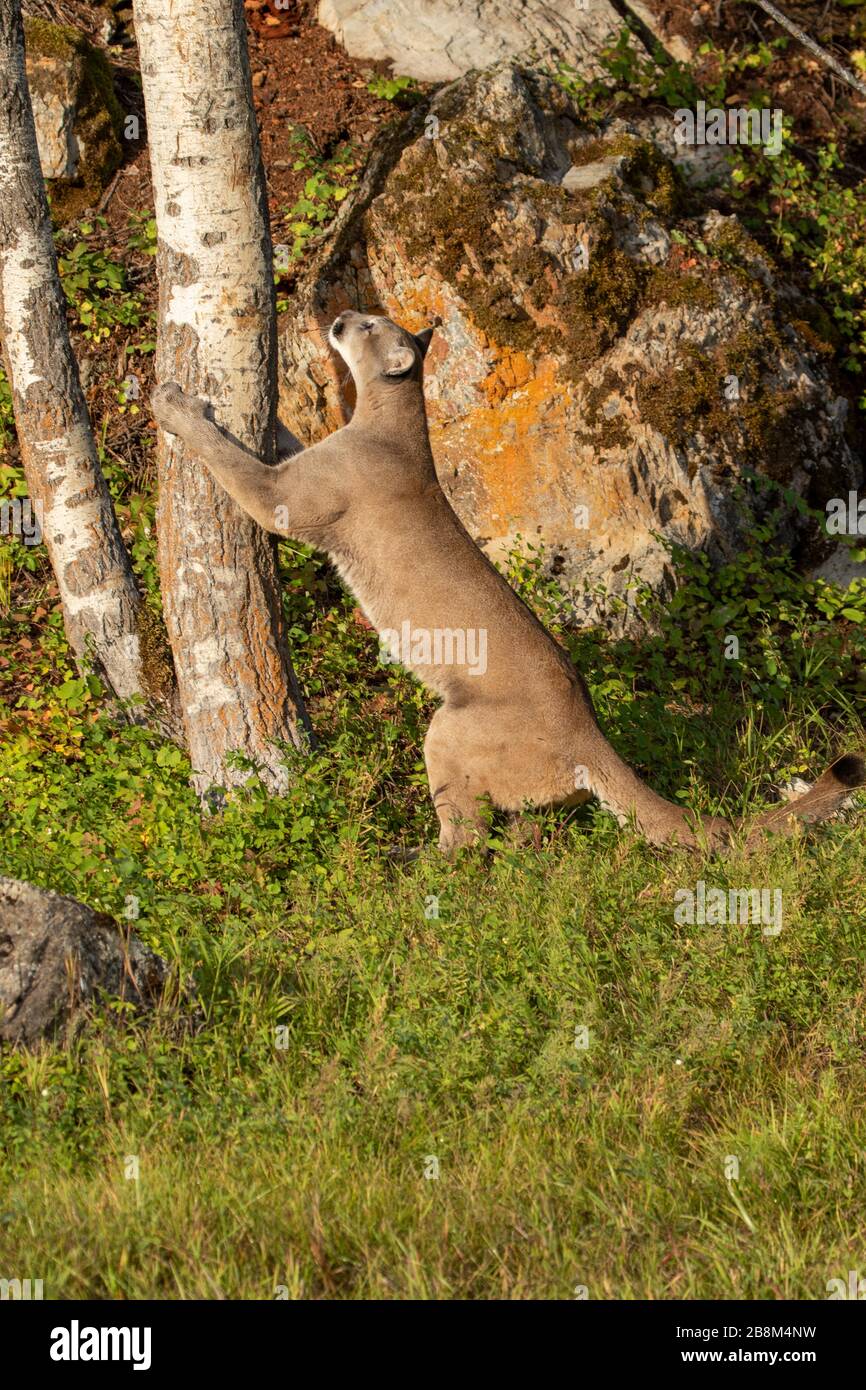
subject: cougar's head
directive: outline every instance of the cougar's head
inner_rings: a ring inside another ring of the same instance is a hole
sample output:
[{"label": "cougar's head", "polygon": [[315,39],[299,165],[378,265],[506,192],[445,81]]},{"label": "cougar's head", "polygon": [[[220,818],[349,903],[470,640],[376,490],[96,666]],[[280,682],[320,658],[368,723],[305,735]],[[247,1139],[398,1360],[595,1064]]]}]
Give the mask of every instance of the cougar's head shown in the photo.
[{"label": "cougar's head", "polygon": [[433,332],[432,328],[415,335],[403,329],[386,317],[346,310],[335,319],[328,334],[329,341],[347,364],[359,389],[377,382],[397,382],[409,379],[420,380],[423,361]]}]

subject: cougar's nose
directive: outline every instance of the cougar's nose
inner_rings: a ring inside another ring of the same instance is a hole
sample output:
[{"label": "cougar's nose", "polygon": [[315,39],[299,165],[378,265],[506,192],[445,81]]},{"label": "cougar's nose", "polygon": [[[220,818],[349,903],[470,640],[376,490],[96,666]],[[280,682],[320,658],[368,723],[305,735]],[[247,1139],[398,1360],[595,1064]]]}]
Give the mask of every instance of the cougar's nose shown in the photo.
[{"label": "cougar's nose", "polygon": [[331,335],[335,338],[339,338],[343,333],[345,326],[345,320],[344,315],[339,315],[334,321],[331,328]]}]

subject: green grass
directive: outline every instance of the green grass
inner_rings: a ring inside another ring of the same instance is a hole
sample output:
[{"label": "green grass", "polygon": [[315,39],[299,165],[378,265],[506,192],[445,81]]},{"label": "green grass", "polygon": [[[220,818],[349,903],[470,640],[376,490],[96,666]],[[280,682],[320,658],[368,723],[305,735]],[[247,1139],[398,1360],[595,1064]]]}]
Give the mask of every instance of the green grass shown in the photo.
[{"label": "green grass", "polygon": [[[862,1103],[864,878],[862,836],[850,827],[719,865],[660,855],[600,825],[544,853],[501,854],[490,868],[473,858],[450,870],[431,859],[399,873],[346,848],[317,889],[292,877],[272,898],[238,867],[237,892],[251,903],[228,916],[208,902],[166,893],[149,904],[141,928],[150,941],[198,972],[200,1017],[180,1024],[174,1008],[144,1027],[106,1017],[83,1033],[69,1051],[6,1057],[2,1095],[4,1150],[0,1208],[5,1266],[44,1279],[48,1297],[272,1297],[281,1285],[294,1297],[570,1297],[583,1284],[591,1297],[825,1297],[826,1280],[863,1266],[862,1212],[866,1126]],[[672,922],[672,893],[700,876],[719,884],[781,884],[788,916],[780,938],[767,940],[756,927],[683,929]],[[138,1182],[123,1177],[128,1155],[139,1158]],[[724,1179],[730,1155],[740,1160],[739,1182]],[[423,915],[431,894],[439,896],[439,920]],[[589,1027],[589,1048],[574,1046],[578,1026]],[[424,1178],[434,1155],[440,1177]]]},{"label": "green grass", "polygon": [[[201,818],[181,750],[107,720],[94,682],[75,681],[55,623],[32,662],[32,692],[5,701],[5,739],[0,750],[0,825],[5,871],[70,893],[120,918],[132,903],[140,933],[196,990],[142,1020],[106,1003],[68,1045],[0,1057],[0,1220],[4,1276],[43,1278],[47,1297],[294,1297],[571,1298],[579,1285],[593,1298],[826,1298],[826,1282],[866,1265],[862,1227],[866,1156],[863,1086],[866,871],[862,819],[853,818],[718,860],[652,849],[596,811],[535,817],[538,847],[514,848],[494,826],[492,859],[471,853],[449,867],[432,851],[407,868],[387,858],[389,844],[434,839],[419,752],[429,703],[404,673],[375,663],[375,640],[352,620],[352,604],[308,551],[285,549],[286,609],[322,745],[284,799],[270,799],[255,782],[217,818]],[[857,715],[864,645],[860,592],[834,605],[831,590],[797,579],[760,532],[736,563],[713,575],[698,559],[678,558],[683,588],[667,608],[646,604],[646,636],[625,642],[570,627],[568,600],[532,553],[514,556],[511,576],[585,668],[612,739],[660,789],[706,811],[756,809],[774,778],[817,766],[863,736]],[[785,926],[775,938],[756,925],[682,927],[674,921],[675,893],[702,880],[712,886],[781,888]],[[741,635],[741,662],[724,662],[719,643],[728,630]],[[126,1158],[138,1158],[138,1180],[125,1177]]]}]

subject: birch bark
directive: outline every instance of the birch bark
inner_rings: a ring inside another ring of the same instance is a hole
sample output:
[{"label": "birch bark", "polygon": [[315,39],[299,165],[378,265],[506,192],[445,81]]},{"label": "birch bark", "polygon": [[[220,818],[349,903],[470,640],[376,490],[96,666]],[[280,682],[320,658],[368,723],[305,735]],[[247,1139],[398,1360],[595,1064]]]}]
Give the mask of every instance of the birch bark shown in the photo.
[{"label": "birch bark", "polygon": [[87,655],[112,692],[123,699],[143,691],[138,619],[140,599],[99,462],[67,328],[65,300],[59,278],[24,63],[24,44],[19,0],[0,0],[0,331],[25,475],[58,585],[68,640],[79,662]]},{"label": "birch bark", "polygon": [[[187,391],[211,400],[220,423],[263,460],[273,462],[276,390],[276,329],[272,260],[265,185],[253,105],[242,0],[135,0],[134,11],[147,119],[158,237],[159,317],[156,380],[175,380]],[[162,434],[158,451],[159,496],[158,531],[162,594],[197,791],[239,783],[246,774],[225,761],[235,750],[256,762],[268,787],[280,791],[288,778],[277,743],[302,747],[303,708],[285,642],[273,543],[212,480],[204,467],[184,455],[178,440]]]}]

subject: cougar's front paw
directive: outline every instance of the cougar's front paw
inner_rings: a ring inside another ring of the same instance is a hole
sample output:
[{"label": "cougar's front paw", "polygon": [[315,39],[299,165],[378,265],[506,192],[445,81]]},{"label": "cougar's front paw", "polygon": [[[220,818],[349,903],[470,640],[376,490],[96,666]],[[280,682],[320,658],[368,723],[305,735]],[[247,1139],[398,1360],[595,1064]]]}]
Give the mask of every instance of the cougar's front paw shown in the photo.
[{"label": "cougar's front paw", "polygon": [[205,418],[208,404],[199,398],[185,394],[175,382],[169,382],[156,387],[151,396],[151,407],[155,418],[163,430],[182,437],[186,429]]}]

